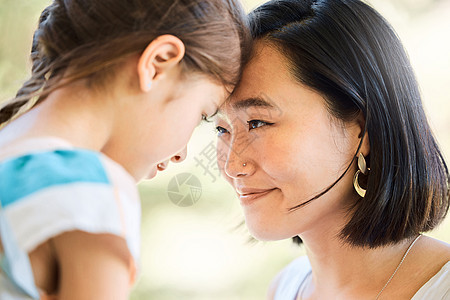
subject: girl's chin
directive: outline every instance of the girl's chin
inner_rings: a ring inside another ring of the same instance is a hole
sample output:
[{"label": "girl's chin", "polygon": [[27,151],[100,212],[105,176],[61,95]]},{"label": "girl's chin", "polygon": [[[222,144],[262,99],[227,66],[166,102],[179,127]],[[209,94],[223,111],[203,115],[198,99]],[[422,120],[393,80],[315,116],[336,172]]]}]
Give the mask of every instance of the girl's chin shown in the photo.
[{"label": "girl's chin", "polygon": [[153,178],[157,175],[157,170],[156,166],[154,167],[152,167],[152,168],[148,174],[145,178],[145,180],[149,180]]}]

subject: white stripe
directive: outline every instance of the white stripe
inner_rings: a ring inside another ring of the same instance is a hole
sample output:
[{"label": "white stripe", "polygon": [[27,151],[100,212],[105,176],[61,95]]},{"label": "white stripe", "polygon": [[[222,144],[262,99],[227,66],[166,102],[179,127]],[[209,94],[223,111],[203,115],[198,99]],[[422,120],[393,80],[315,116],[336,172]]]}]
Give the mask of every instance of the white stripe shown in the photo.
[{"label": "white stripe", "polygon": [[24,251],[29,252],[50,238],[67,231],[76,230],[81,230],[93,233],[109,233],[120,235],[122,231],[119,212],[116,204],[112,187],[106,184],[90,183],[73,183],[47,188],[32,194],[8,206],[5,210],[5,214],[9,221],[18,244]]},{"label": "white stripe", "polygon": [[107,174],[112,185],[119,188],[118,192],[125,221],[126,233],[128,246],[135,260],[136,265],[139,266],[140,246],[141,209],[139,195],[134,178],[120,165],[105,155],[101,155],[101,159]]}]

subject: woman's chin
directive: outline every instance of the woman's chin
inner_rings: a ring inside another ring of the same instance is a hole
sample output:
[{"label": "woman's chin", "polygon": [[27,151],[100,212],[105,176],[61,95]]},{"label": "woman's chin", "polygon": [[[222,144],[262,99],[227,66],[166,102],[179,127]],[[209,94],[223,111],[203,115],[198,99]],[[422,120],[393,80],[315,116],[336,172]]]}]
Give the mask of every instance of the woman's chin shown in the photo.
[{"label": "woman's chin", "polygon": [[269,241],[277,241],[281,240],[286,239],[289,237],[283,235],[278,232],[274,231],[274,228],[269,226],[269,227],[259,224],[255,224],[247,223],[247,225],[250,235],[254,238],[260,241],[268,242]]}]

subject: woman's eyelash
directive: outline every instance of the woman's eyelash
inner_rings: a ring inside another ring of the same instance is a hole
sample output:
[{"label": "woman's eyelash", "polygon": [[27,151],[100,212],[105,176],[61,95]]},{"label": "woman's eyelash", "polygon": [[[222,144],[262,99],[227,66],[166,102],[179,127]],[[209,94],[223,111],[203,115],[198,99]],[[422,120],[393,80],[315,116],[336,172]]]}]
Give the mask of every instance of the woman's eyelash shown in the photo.
[{"label": "woman's eyelash", "polygon": [[256,129],[265,126],[269,125],[273,125],[275,123],[272,123],[260,120],[249,120],[251,121],[247,121],[248,127],[249,125],[249,130]]},{"label": "woman's eyelash", "polygon": [[[265,126],[269,126],[275,124],[273,123],[272,123],[260,120],[249,120],[251,121],[247,121],[247,123],[249,127],[249,131],[253,129],[256,129]],[[217,126],[215,130],[218,136],[220,136],[229,132],[228,130],[220,126]]]},{"label": "woman's eyelash", "polygon": [[220,136],[226,133],[228,133],[228,130],[220,126],[217,126],[216,128],[216,132],[218,136]]}]

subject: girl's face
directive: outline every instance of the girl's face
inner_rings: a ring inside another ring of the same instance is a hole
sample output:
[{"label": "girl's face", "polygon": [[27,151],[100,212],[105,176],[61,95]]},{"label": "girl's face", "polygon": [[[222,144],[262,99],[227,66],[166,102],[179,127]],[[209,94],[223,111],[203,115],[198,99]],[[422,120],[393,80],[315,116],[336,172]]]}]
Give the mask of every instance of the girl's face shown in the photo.
[{"label": "girl's face", "polygon": [[150,107],[152,117],[149,121],[147,131],[151,141],[150,149],[146,149],[146,154],[150,161],[151,156],[153,161],[153,166],[146,178],[151,178],[156,175],[155,163],[166,161],[175,155],[179,155],[183,160],[186,155],[186,146],[194,130],[200,123],[203,120],[211,117],[217,113],[219,107],[230,94],[225,87],[207,78],[197,78],[190,80],[184,80],[173,84],[175,92],[155,110],[155,106]]},{"label": "girl's face", "polygon": [[[204,117],[210,117],[216,113],[219,107],[229,95],[229,87],[225,87],[205,75],[186,73],[182,74],[182,68],[179,64],[173,67],[167,68],[159,75],[150,88],[144,92],[136,85],[138,81],[135,70],[139,57],[135,57],[124,69],[123,77],[119,77],[118,83],[120,87],[116,88],[114,98],[122,100],[114,102],[118,116],[115,124],[114,135],[102,151],[119,163],[137,180],[154,177],[158,170],[165,169],[157,167],[160,162],[164,165],[170,160],[180,162],[186,157],[186,146],[194,130]],[[130,82],[119,79],[130,77]],[[173,158],[178,155],[178,159]]]},{"label": "girl's face", "polygon": [[334,183],[350,164],[357,150],[363,125],[358,121],[344,123],[333,118],[327,110],[324,98],[318,93],[294,80],[289,72],[287,61],[276,49],[259,42],[254,49],[256,54],[250,63],[245,67],[242,80],[234,92],[232,99],[222,108],[217,121],[217,128],[220,138],[218,144],[218,157],[219,165],[226,179],[235,188],[244,211],[247,225],[252,235],[261,240],[278,240],[300,235],[316,234],[321,231],[338,231],[344,223],[346,209],[357,197],[352,188],[352,177],[356,170],[356,163],[343,178],[328,193],[297,210],[289,211],[289,209],[310,199]]},{"label": "girl's face", "polygon": [[175,155],[182,157],[177,162],[184,160],[186,153],[186,146],[194,130],[204,118],[213,116],[221,105],[230,94],[223,85],[214,82],[210,79],[205,77],[195,77],[191,79],[176,80],[167,82],[167,87],[162,87],[165,95],[156,95],[157,101],[147,101],[136,114],[141,120],[136,138],[136,146],[134,150],[134,173],[137,178],[147,177],[148,179],[156,176],[157,163],[169,161]]}]

